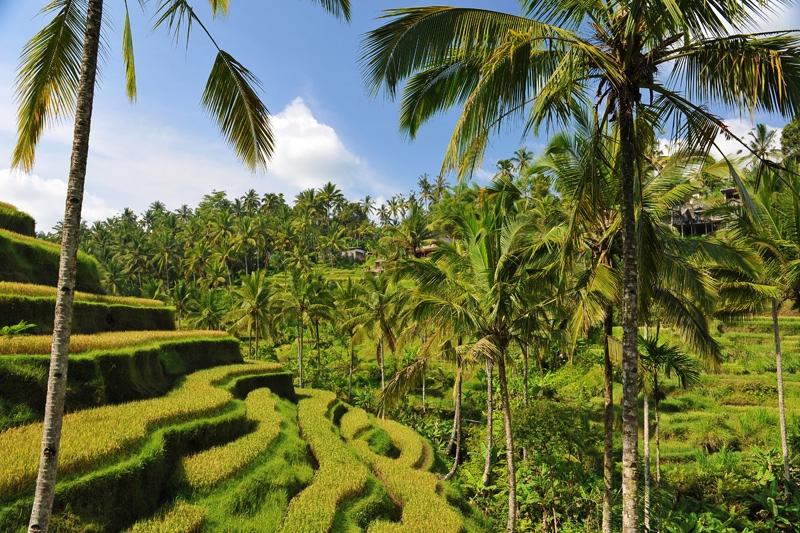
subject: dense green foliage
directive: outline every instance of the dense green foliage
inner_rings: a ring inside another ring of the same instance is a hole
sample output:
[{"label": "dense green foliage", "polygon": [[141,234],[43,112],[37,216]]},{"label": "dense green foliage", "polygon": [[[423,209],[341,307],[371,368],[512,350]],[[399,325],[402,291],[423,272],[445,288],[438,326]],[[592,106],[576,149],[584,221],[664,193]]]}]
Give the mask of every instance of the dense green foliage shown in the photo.
[{"label": "dense green foliage", "polygon": [[[0,229],[0,281],[8,281],[55,286],[58,278],[58,271],[60,247],[56,244]],[[77,271],[77,290],[96,293],[102,292],[98,262],[92,257],[84,253],[79,253]]]},{"label": "dense green foliage", "polygon": [[18,210],[16,207],[8,203],[0,202],[0,228],[26,236],[35,237],[35,220],[28,214]]}]

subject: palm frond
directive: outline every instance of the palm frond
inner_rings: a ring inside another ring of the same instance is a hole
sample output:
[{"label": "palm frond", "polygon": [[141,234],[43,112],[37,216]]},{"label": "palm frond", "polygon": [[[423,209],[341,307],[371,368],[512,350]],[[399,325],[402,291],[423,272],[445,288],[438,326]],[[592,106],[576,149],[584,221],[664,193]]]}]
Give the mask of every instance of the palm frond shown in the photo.
[{"label": "palm frond", "polygon": [[130,101],[135,101],[137,97],[137,88],[135,64],[132,32],[127,0],[124,3],[125,16],[123,30],[123,40],[122,47],[123,59],[125,67],[126,81],[126,93]]},{"label": "palm frond", "polygon": [[203,96],[203,104],[217,121],[221,130],[240,158],[250,169],[265,168],[274,150],[274,140],[267,109],[260,99],[256,91],[260,86],[255,76],[227,52],[220,50],[211,71]]},{"label": "palm frond", "polygon": [[350,0],[311,0],[319,5],[324,9],[338,18],[343,19],[347,21],[351,21],[351,7]]},{"label": "palm frond", "polygon": [[53,0],[43,8],[42,13],[54,15],[50,22],[30,39],[23,49],[18,69],[16,94],[20,103],[17,118],[17,141],[12,154],[12,165],[30,171],[34,165],[36,149],[44,129],[55,121],[69,115],[74,111],[78,89],[87,4],[86,0]]}]

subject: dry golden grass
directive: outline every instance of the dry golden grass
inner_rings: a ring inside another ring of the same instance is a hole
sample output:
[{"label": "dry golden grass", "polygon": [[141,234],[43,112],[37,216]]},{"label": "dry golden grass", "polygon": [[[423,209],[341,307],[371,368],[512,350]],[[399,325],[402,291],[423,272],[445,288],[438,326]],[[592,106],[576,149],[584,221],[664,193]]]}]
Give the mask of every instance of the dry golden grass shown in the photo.
[{"label": "dry golden grass", "polygon": [[[76,291],[74,300],[100,303],[124,305],[143,307],[164,307],[165,303],[159,300],[143,298],[118,296],[113,296],[101,295]],[[51,286],[34,284],[2,281],[0,284],[0,295],[11,295],[33,297],[38,297],[55,298],[57,289]]]},{"label": "dry golden grass", "polygon": [[187,482],[193,489],[208,489],[245,468],[260,455],[267,451],[281,431],[281,418],[276,409],[276,397],[267,389],[259,389],[250,393],[245,400],[248,418],[257,424],[254,431],[230,443],[214,447],[183,459],[182,464]]},{"label": "dry golden grass", "polygon": [[[179,387],[162,397],[84,410],[68,414],[64,417],[59,462],[59,475],[63,477],[96,467],[132,449],[139,444],[156,428],[205,416],[219,411],[233,399],[231,393],[217,385],[236,376],[277,371],[282,367],[273,363],[251,363],[222,366],[196,372],[188,376]],[[34,423],[0,432],[0,499],[13,495],[20,495],[32,489],[37,470],[42,423]]]},{"label": "dry golden grass", "polygon": [[[228,333],[222,331],[202,330],[183,330],[181,331],[137,331],[109,332],[93,334],[77,334],[71,336],[70,345],[70,353],[74,354],[98,350],[105,350],[123,348],[163,341],[195,338],[200,339],[229,337]],[[24,335],[11,337],[0,337],[0,355],[21,355],[50,354],[52,335]]]}]

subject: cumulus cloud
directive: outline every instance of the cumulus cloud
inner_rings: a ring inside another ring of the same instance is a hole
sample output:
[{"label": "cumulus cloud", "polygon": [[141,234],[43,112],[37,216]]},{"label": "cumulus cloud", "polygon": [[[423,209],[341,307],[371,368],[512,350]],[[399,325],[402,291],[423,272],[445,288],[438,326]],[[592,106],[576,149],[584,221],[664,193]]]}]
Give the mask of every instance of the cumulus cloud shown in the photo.
[{"label": "cumulus cloud", "polygon": [[[738,117],[731,117],[723,120],[731,133],[730,137],[723,133],[719,133],[715,140],[716,148],[712,146],[710,153],[714,158],[720,158],[720,152],[728,156],[742,155],[746,150],[739,140],[749,143],[750,139],[749,133],[755,128],[756,124],[750,120]],[[773,148],[780,149],[781,145],[781,137],[782,127],[777,127],[767,124],[767,129],[778,132],[773,141]],[[672,152],[673,146],[669,139],[661,138],[659,142],[661,150],[667,153]]]},{"label": "cumulus cloud", "polygon": [[[2,199],[37,218],[37,229],[48,230],[63,217],[63,211],[67,188],[66,182],[59,179],[44,179],[37,175],[31,175],[19,171],[7,169],[0,169],[0,188]],[[114,215],[114,210],[104,200],[92,194],[87,194],[84,199],[83,208],[84,219],[91,221],[99,220]]]},{"label": "cumulus cloud", "polygon": [[[351,198],[367,195],[389,195],[393,192],[373,172],[365,160],[349,150],[334,128],[318,120],[304,100],[297,98],[271,118],[276,140],[275,153],[267,171],[254,174],[244,168],[218,135],[206,136],[164,125],[163,121],[140,115],[133,110],[96,112],[93,124],[87,179],[87,201],[84,205],[84,216],[88,221],[103,218],[126,207],[141,211],[156,199],[173,209],[185,204],[193,205],[212,190],[224,190],[231,195],[239,195],[250,189],[260,192],[284,193],[289,201],[300,190],[333,181]],[[0,176],[0,199],[18,203],[36,217],[41,229],[48,229],[59,219],[64,200],[66,171],[69,163],[70,133],[67,123],[47,131],[37,155],[36,176],[4,171]],[[9,161],[14,134],[5,125],[0,131],[0,161]],[[0,98],[0,117],[9,117],[10,98]]]}]

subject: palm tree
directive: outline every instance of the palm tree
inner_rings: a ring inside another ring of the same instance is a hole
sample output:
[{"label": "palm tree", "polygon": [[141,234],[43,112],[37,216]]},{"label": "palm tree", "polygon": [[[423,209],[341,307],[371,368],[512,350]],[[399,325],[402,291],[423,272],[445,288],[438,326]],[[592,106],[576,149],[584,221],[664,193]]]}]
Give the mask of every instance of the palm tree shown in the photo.
[{"label": "palm tree", "polygon": [[309,284],[308,289],[308,305],[307,314],[310,324],[313,328],[315,347],[317,353],[316,370],[314,382],[317,387],[322,364],[321,349],[320,326],[321,321],[330,321],[334,310],[334,303],[332,291],[330,285],[318,271],[310,275],[308,280]]},{"label": "palm tree", "polygon": [[643,427],[644,471],[643,514],[645,531],[650,531],[650,482],[651,478],[650,453],[650,428],[649,401],[652,396],[654,403],[654,423],[656,439],[656,481],[659,481],[660,473],[659,403],[663,393],[661,377],[669,378],[674,374],[680,387],[686,389],[700,382],[700,367],[696,360],[682,352],[676,346],[663,342],[659,342],[659,332],[657,327],[654,337],[639,337],[640,354],[640,387],[643,393]]},{"label": "palm tree", "polygon": [[348,278],[347,283],[337,283],[334,292],[334,298],[336,310],[336,318],[335,323],[340,332],[347,338],[348,358],[348,401],[352,403],[352,383],[356,362],[355,348],[364,340],[364,328],[359,318],[358,303],[364,291],[361,285],[353,283],[352,278]]},{"label": "palm tree", "polygon": [[[264,330],[270,316],[270,302],[272,291],[263,271],[256,271],[242,277],[240,284],[232,293],[232,307],[226,317],[232,321],[234,329],[242,324],[246,325],[248,332],[249,355],[252,357],[260,353],[259,348],[260,334]],[[255,335],[255,344],[253,347],[253,335]]]},{"label": "palm tree", "polygon": [[297,354],[298,382],[300,387],[304,387],[304,368],[303,364],[304,348],[304,331],[310,309],[313,289],[309,273],[299,268],[290,268],[288,282],[275,297],[276,305],[283,317],[289,321],[293,321],[297,330],[297,340],[298,346]]},{"label": "palm tree", "polygon": [[396,328],[401,311],[401,294],[386,275],[369,273],[364,277],[364,290],[358,301],[356,321],[368,332],[376,344],[376,358],[380,368],[381,380],[381,392],[385,389],[386,384],[385,375],[385,352],[387,345],[390,351],[394,352],[397,346]]},{"label": "palm tree", "polygon": [[747,2],[710,3],[696,2],[671,3],[654,0],[603,1],[580,5],[569,0],[522,1],[522,17],[484,9],[441,7],[418,7],[386,11],[387,23],[367,35],[363,55],[369,85],[393,96],[404,81],[401,127],[413,137],[424,121],[457,105],[462,111],[446,153],[444,166],[467,176],[480,161],[491,133],[510,121],[522,122],[529,132],[548,122],[568,123],[579,103],[595,101],[601,127],[614,121],[618,147],[613,164],[621,180],[623,246],[622,250],[623,400],[623,532],[637,531],[637,390],[638,280],[635,196],[638,169],[643,164],[646,146],[640,141],[652,138],[654,131],[671,130],[672,138],[706,153],[719,133],[732,134],[721,119],[704,106],[713,100],[727,107],[758,109],[790,116],[800,111],[800,53],[794,33],[730,34],[730,28],[754,27],[759,12],[774,5],[770,2],[752,10]]},{"label": "palm tree", "polygon": [[457,238],[451,243],[442,241],[431,259],[408,258],[403,269],[417,282],[421,295],[414,299],[415,319],[457,332],[468,331],[471,337],[464,358],[492,359],[497,367],[504,427],[508,478],[509,504],[507,528],[511,531],[516,527],[516,477],[510,403],[506,369],[509,345],[517,340],[519,328],[514,325],[526,312],[517,302],[524,301],[523,292],[529,288],[523,273],[532,268],[529,261],[533,248],[530,239],[534,229],[527,215],[517,212],[515,206],[520,193],[509,180],[497,180],[485,191],[475,209],[454,213],[458,218],[453,221]]},{"label": "palm tree", "polygon": [[434,190],[433,186],[430,181],[427,173],[423,173],[418,179],[417,183],[420,196],[420,200],[421,200],[426,209],[430,207],[430,205],[434,198]]},{"label": "palm tree", "polygon": [[516,173],[520,176],[524,174],[526,170],[530,167],[534,159],[534,154],[524,147],[523,147],[516,150],[510,160],[514,164]]},{"label": "palm tree", "polygon": [[[753,176],[754,187],[741,183],[740,193],[743,197],[744,209],[740,210],[740,216],[733,230],[734,237],[746,242],[758,252],[763,262],[759,273],[754,277],[748,276],[743,283],[751,290],[745,295],[746,305],[737,311],[751,312],[763,306],[769,308],[771,312],[776,360],[776,373],[781,446],[785,481],[790,482],[789,450],[787,433],[784,392],[782,354],[779,316],[781,307],[787,299],[797,299],[800,292],[800,195],[800,176],[796,173],[794,164],[790,163],[790,171],[764,180],[757,174]],[[756,191],[752,190],[761,180],[765,185]],[[734,287],[741,287],[741,283],[733,283]]]}]

